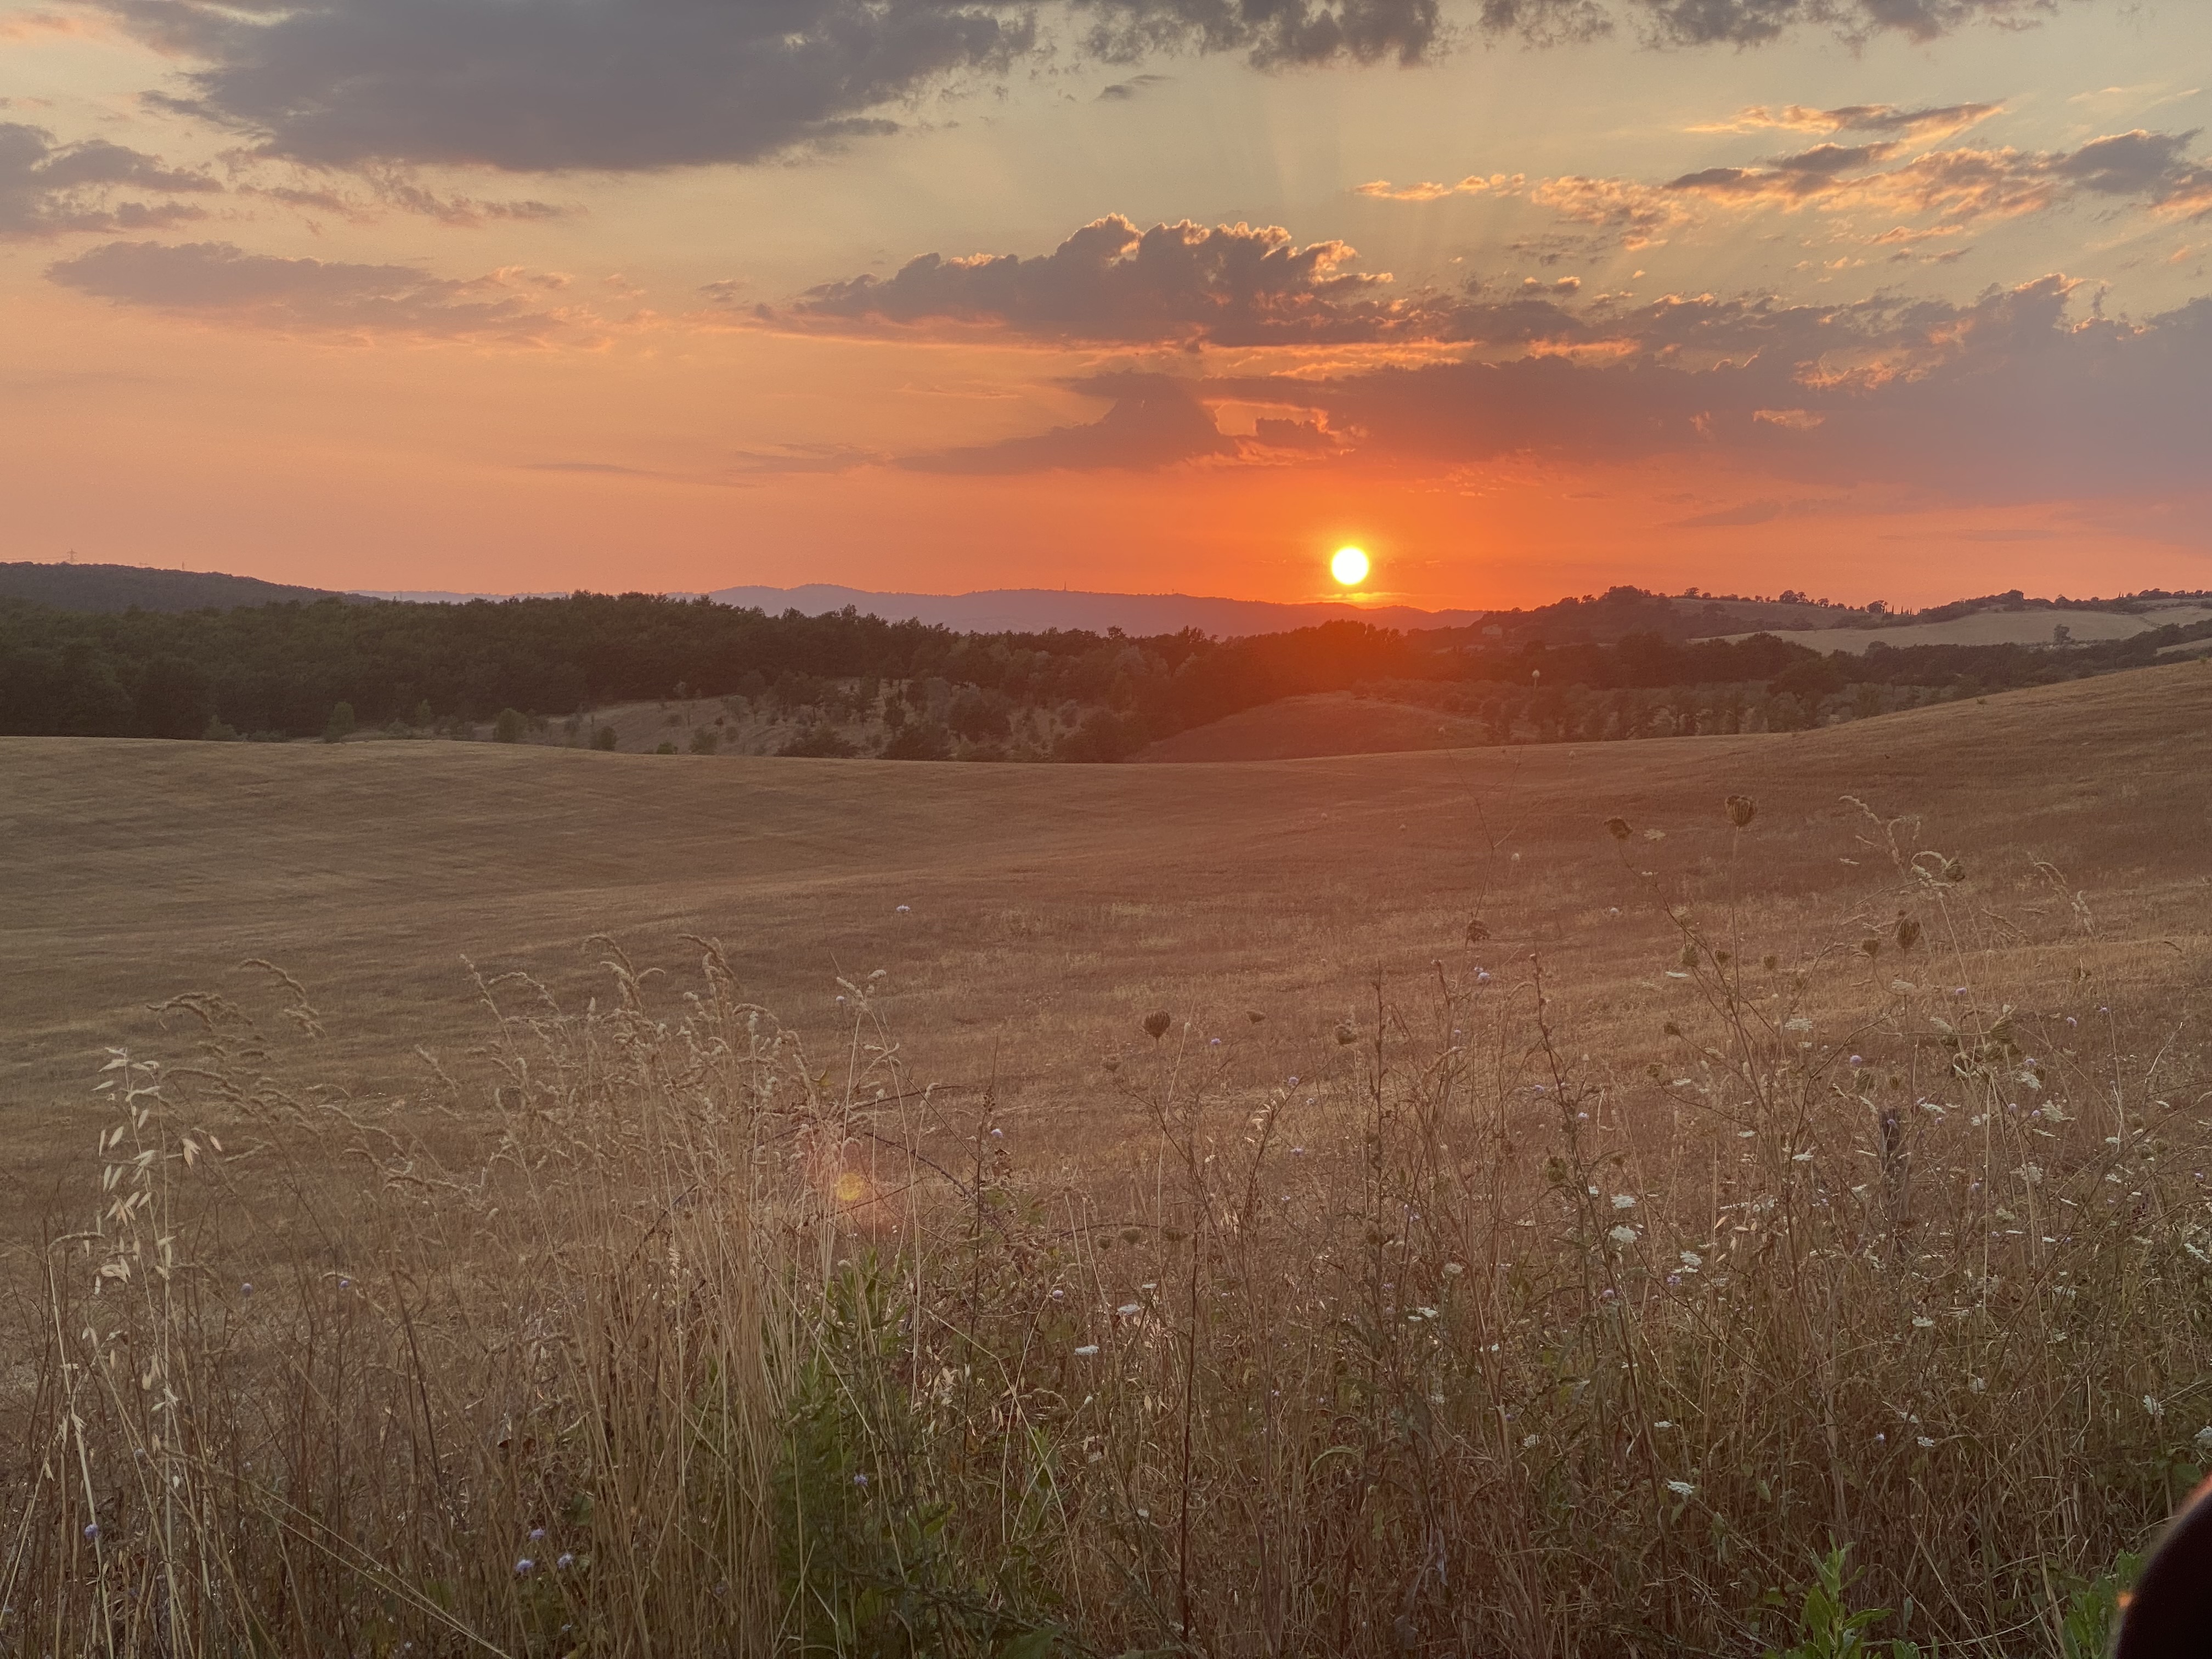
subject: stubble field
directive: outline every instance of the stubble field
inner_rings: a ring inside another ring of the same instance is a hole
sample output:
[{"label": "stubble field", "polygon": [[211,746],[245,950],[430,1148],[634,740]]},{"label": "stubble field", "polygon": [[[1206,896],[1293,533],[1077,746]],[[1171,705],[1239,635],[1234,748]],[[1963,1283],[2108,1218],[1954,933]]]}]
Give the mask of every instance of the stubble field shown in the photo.
[{"label": "stubble field", "polygon": [[[118,1298],[148,1286],[146,1216],[195,1241],[194,1309],[153,1297],[94,1346],[193,1372],[194,1423],[69,1358],[71,1338],[10,1378],[11,1478],[47,1493],[28,1459],[72,1400],[82,1490],[26,1505],[9,1585],[60,1633],[128,1618],[143,1648],[317,1608],[316,1650],[1019,1652],[1754,1651],[1796,1613],[1766,1599],[1840,1548],[1913,1640],[2064,1654],[2069,1608],[2110,1609],[2106,1571],[2193,1474],[2195,1413],[2211,1420],[2190,1252],[2202,1248],[2212,919],[2212,671],[2191,663],[1800,733],[1215,764],[1031,768],[643,756],[445,742],[268,746],[19,740],[0,743],[4,1264],[23,1329],[72,1328],[97,1260]],[[359,1409],[410,1425],[392,1486],[311,1448],[356,1434],[313,1376],[348,1366]],[[91,1087],[114,1045],[179,1066],[211,1030],[204,1078],[141,1075],[125,1161]],[[131,1436],[207,1494],[186,1526],[130,1497]],[[207,1124],[253,1153],[224,1180],[240,1224],[178,1149]],[[570,1538],[562,1581],[511,1559],[549,1528]],[[139,1528],[132,1569],[100,1560],[88,1518]],[[279,1503],[240,1474],[255,1446],[289,1471]],[[234,1000],[258,1030],[214,1008],[149,1010],[185,991]],[[215,1547],[253,1565],[226,1588],[204,1571]]]}]

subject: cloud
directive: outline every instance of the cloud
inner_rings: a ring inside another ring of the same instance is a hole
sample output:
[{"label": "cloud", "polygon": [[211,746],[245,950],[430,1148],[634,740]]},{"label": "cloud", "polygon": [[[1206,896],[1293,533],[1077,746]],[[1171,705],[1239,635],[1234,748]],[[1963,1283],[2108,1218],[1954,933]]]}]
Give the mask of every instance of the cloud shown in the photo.
[{"label": "cloud", "polygon": [[1547,353],[1372,368],[1328,377],[1222,377],[1194,383],[1189,395],[1214,401],[1296,397],[1337,430],[1361,430],[1360,454],[1421,471],[1529,454],[1600,464],[1677,455],[1700,470],[1729,467],[1830,487],[1886,486],[1974,502],[2202,489],[2202,433],[2212,429],[2212,299],[2137,322],[2072,314],[2078,283],[2057,275],[1988,292],[1969,304],[1884,297],[1830,307],[1766,301],[1674,298],[1621,312],[1588,307],[1579,322],[1625,349],[1610,356]]},{"label": "cloud", "polygon": [[642,170],[764,159],[794,147],[893,129],[878,112],[955,73],[1000,70],[1036,42],[1026,13],[927,0],[316,0],[279,5],[270,0],[106,0],[108,11],[160,49],[198,61],[179,107],[251,136],[263,153],[315,166],[350,167],[370,162],[477,164],[511,171]]},{"label": "cloud", "polygon": [[1113,398],[1107,414],[1096,422],[1054,428],[1044,434],[905,458],[898,465],[910,471],[971,476],[1028,473],[1049,471],[1152,470],[1195,459],[1237,457],[1239,444],[1219,431],[1213,416],[1185,385],[1156,376],[1114,376],[1083,383],[1076,388],[1087,395]]},{"label": "cloud", "polygon": [[46,130],[19,123],[0,122],[0,238],[42,238],[68,232],[154,229],[204,216],[204,210],[189,204],[112,201],[116,191],[132,191],[169,196],[211,192],[221,187],[203,174],[166,167],[155,156],[99,139],[58,144]]},{"label": "cloud", "polygon": [[1428,202],[1455,196],[1471,196],[1488,192],[1502,194],[1518,190],[1525,182],[1525,175],[1497,173],[1486,177],[1472,173],[1455,182],[1421,182],[1401,186],[1395,185],[1387,180],[1375,180],[1355,187],[1356,195],[1400,202]]},{"label": "cloud", "polygon": [[1887,140],[1851,146],[1826,144],[1754,167],[1715,167],[1683,175],[1658,188],[1664,194],[1738,207],[1818,205],[1827,210],[1872,209],[1885,214],[1934,215],[1953,226],[2046,210],[2078,194],[2139,198],[2152,206],[2194,211],[2211,175],[2183,155],[2194,136],[2137,131],[2093,139],[2073,151],[1956,149],[1931,150],[1888,167],[1901,145]]},{"label": "cloud", "polygon": [[[768,160],[794,149],[896,131],[898,106],[962,77],[1001,74],[1042,45],[1034,7],[1019,0],[94,0],[124,27],[160,50],[193,62],[173,106],[250,137],[261,154],[320,167],[481,165],[514,172],[638,171]],[[1421,58],[1438,40],[1437,0],[1075,0],[1085,55],[1121,62],[1158,51],[1242,52],[1262,65]],[[1147,84],[1143,76],[1120,84],[1127,96]]]},{"label": "cloud", "polygon": [[296,333],[536,343],[575,330],[586,320],[574,312],[548,308],[542,302],[546,291],[562,286],[564,279],[504,271],[466,281],[438,277],[406,265],[343,263],[250,252],[227,243],[164,244],[116,240],[49,266],[48,280],[94,298],[208,321]]},{"label": "cloud", "polygon": [[2017,24],[2057,10],[2059,0],[1482,0],[1482,22],[1492,30],[1513,30],[1543,40],[1577,40],[1610,33],[1622,21],[1655,45],[1763,45],[1805,27],[1826,28],[1850,40],[1863,41],[1889,32],[1923,42],[1975,22]]},{"label": "cloud", "polygon": [[[1439,0],[1076,0],[1042,12],[1029,0],[87,0],[87,5],[154,47],[189,64],[172,106],[246,137],[261,154],[318,167],[477,165],[516,172],[635,171],[767,161],[798,149],[896,131],[902,106],[963,81],[1001,75],[1046,49],[1093,61],[1130,63],[1167,53],[1239,53],[1259,67],[1431,59],[1452,44]],[[1606,33],[1624,24],[1654,45],[1757,44],[1803,25],[1858,40],[1888,32],[1922,40],[1975,20],[2022,22],[2059,0],[1479,0],[1475,32],[1546,42]],[[1142,75],[1105,88],[1109,100],[1133,96],[1147,84]]]},{"label": "cloud", "polygon": [[1826,110],[1795,104],[1775,107],[1752,105],[1726,121],[1692,125],[1687,131],[1698,133],[1746,133],[1770,130],[1789,130],[1811,133],[1865,132],[1921,142],[1933,142],[1954,136],[2003,109],[2002,102],[1980,102],[1907,109],[1887,104],[1850,106]]},{"label": "cloud", "polygon": [[1174,77],[1153,73],[1136,75],[1127,81],[1107,85],[1097,93],[1095,101],[1129,101],[1156,87],[1170,83]]},{"label": "cloud", "polygon": [[777,319],[788,325],[864,329],[988,328],[1041,339],[1121,343],[1298,343],[1434,337],[1449,319],[1428,296],[1393,297],[1384,293],[1389,276],[1347,271],[1357,252],[1339,240],[1298,246],[1281,227],[1158,225],[1140,233],[1128,219],[1115,214],[1085,225],[1048,255],[919,256],[886,279],[866,275],[811,288]]}]

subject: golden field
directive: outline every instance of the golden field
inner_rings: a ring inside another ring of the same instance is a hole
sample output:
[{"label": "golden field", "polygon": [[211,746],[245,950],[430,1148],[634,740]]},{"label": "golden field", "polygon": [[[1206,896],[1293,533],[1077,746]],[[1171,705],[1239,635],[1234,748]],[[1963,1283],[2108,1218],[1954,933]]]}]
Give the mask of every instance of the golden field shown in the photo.
[{"label": "golden field", "polygon": [[666,757],[431,741],[273,746],[18,740],[0,743],[6,908],[9,1372],[0,1651],[1167,1654],[1820,1652],[1814,1560],[1899,1650],[2087,1656],[2111,1611],[2116,1571],[2207,1458],[2207,969],[2212,949],[2212,670],[2191,663],[1792,734],[1093,769]]}]

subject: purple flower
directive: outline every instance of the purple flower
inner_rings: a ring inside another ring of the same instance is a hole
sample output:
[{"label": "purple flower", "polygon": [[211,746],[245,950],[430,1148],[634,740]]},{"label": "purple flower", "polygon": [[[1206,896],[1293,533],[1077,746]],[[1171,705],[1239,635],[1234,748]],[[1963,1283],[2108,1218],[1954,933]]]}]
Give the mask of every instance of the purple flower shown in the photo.
[{"label": "purple flower", "polygon": [[527,1576],[535,1571],[535,1563],[532,1559],[526,1557],[518,1559],[515,1564],[514,1571],[517,1576],[521,1577]]}]

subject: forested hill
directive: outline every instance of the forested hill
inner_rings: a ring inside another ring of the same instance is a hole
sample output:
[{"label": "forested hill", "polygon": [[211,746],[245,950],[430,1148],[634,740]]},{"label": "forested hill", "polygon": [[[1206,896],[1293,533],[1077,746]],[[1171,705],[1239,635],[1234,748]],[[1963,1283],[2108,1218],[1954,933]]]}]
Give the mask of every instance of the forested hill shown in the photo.
[{"label": "forested hill", "polygon": [[20,599],[62,610],[105,613],[138,610],[170,612],[264,605],[286,601],[312,601],[331,596],[325,590],[279,584],[221,573],[175,570],[115,564],[0,562],[0,599]]},{"label": "forested hill", "polygon": [[617,704],[711,698],[804,730],[785,753],[879,753],[904,757],[1116,759],[1164,736],[1288,696],[1346,690],[1477,716],[1498,742],[1602,739],[1668,731],[1788,728],[1947,696],[2080,676],[2154,660],[2160,647],[2211,632],[2212,625],[2154,629],[2127,640],[2075,647],[1877,647],[1857,657],[1826,655],[1774,636],[1686,641],[1638,633],[1613,643],[1502,642],[1478,629],[1397,632],[1351,622],[1225,641],[1193,632],[1144,639],[1079,632],[977,635],[855,614],[772,616],[698,599],[580,595],[435,606],[325,599],[220,611],[89,613],[0,599],[0,733],[301,738],[375,730],[467,734],[498,716],[501,732],[519,735],[565,717],[572,740],[590,741],[592,712]]}]

